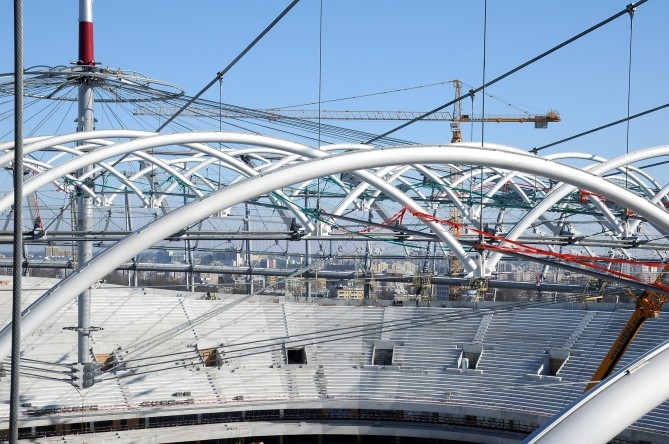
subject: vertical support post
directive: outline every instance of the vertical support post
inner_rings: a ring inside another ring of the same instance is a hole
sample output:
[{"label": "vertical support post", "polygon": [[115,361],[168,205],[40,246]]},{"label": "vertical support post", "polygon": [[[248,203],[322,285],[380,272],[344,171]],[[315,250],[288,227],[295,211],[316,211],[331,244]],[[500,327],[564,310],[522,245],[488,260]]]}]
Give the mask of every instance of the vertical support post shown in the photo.
[{"label": "vertical support post", "polygon": [[[310,248],[310,241],[307,235],[305,242],[305,254],[304,267],[307,268],[311,265]],[[311,282],[307,279],[305,283],[305,291],[306,301],[309,302],[312,297],[312,291]],[[309,190],[305,189],[305,208],[308,208],[308,191]]]},{"label": "vertical support post", "polygon": [[[365,247],[364,271],[363,296],[363,301],[368,302],[371,297],[371,275],[372,277],[371,268],[371,242],[368,240]],[[373,218],[373,214],[371,208],[370,209],[368,215],[368,221],[372,222]]]},{"label": "vertical support post", "polygon": [[[127,191],[125,194],[126,226],[126,230],[130,233],[133,231],[132,218],[130,210],[129,194]],[[129,286],[136,287],[138,286],[138,274],[136,266],[137,258],[133,257],[132,261],[135,266],[131,272],[132,273],[129,277]]]},{"label": "vertical support post", "polygon": [[27,249],[27,247],[24,243],[22,246],[22,276],[27,277],[29,277],[29,259]]},{"label": "vertical support post", "polygon": [[[246,286],[246,295],[252,295],[254,291],[253,282],[252,264],[251,245],[251,241],[248,237],[245,241],[245,258],[246,266],[248,270]],[[245,202],[245,216],[244,220],[245,226],[245,231],[248,233],[250,230],[251,223],[250,216],[250,210],[248,202]]]},{"label": "vertical support post", "polygon": [[[93,0],[79,0],[79,54],[77,64],[82,67],[82,72],[88,72],[90,68],[95,66],[93,36]],[[89,288],[78,296],[78,360],[79,364],[85,364],[89,361],[90,335],[90,307],[91,292]],[[95,129],[94,100],[94,89],[91,78],[82,75],[82,81],[78,88],[78,108],[77,131],[90,131]],[[92,197],[86,196],[79,188],[76,199],[77,209],[77,230],[82,236],[93,230],[93,206]],[[89,240],[82,240],[77,242],[77,261],[79,268],[92,259],[93,253],[93,243]],[[79,171],[79,177],[92,170],[92,165]],[[92,187],[92,183],[87,184]]]},{"label": "vertical support post", "polygon": [[15,96],[14,100],[15,126],[14,168],[13,181],[14,190],[13,265],[12,314],[11,386],[10,399],[9,442],[13,444],[18,443],[18,417],[20,386],[20,361],[21,327],[22,273],[23,239],[23,223],[22,219],[23,209],[23,72],[23,0],[14,0],[14,68]]},{"label": "vertical support post", "polygon": [[186,251],[189,268],[187,274],[187,291],[191,292],[195,291],[194,264],[194,258],[192,245],[190,239],[186,239]]}]

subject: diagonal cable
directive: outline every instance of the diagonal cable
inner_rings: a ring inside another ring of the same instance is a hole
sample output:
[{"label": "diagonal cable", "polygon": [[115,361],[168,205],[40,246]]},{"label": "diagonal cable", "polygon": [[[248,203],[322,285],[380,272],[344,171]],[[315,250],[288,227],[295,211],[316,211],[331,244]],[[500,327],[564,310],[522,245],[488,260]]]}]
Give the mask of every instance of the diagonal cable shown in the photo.
[{"label": "diagonal cable", "polygon": [[255,38],[226,68],[216,74],[215,78],[210,81],[207,85],[194,96],[174,114],[159,127],[157,128],[156,133],[163,129],[179,115],[212,86],[221,79],[222,79],[227,72],[244,56],[291,10],[300,0],[294,0]]}]

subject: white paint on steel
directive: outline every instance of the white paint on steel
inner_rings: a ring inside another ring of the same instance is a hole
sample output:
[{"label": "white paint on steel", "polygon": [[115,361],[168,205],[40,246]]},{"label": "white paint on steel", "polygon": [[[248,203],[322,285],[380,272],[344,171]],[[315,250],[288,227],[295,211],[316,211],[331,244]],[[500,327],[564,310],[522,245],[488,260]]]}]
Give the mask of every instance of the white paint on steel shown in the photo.
[{"label": "white paint on steel", "polygon": [[79,0],[79,21],[86,22],[93,22],[93,0]]},{"label": "white paint on steel", "polygon": [[[472,148],[465,150],[445,150],[440,147],[388,148],[344,154],[326,158],[312,160],[266,174],[262,174],[245,180],[178,209],[153,222],[124,240],[111,247],[66,278],[58,285],[43,295],[24,311],[22,325],[22,337],[27,337],[77,294],[115,269],[119,265],[183,227],[199,221],[222,210],[268,192],[297,182],[347,171],[402,164],[408,159],[413,163],[449,163],[486,164],[493,167],[503,168],[512,165],[519,171],[540,173],[547,177],[579,187],[586,188],[638,213],[660,228],[669,231],[669,214],[663,209],[627,190],[583,170],[560,164],[534,156],[479,148]],[[0,333],[0,359],[6,357],[11,343],[11,325],[7,325]]]},{"label": "white paint on steel", "polygon": [[[167,144],[181,144],[212,155],[223,156],[221,152],[193,141],[212,142],[227,142],[245,144],[254,144],[292,153],[297,156],[311,157],[316,156],[322,157],[329,156],[325,152],[294,143],[258,136],[253,136],[230,133],[198,133],[148,136],[154,133],[122,130],[76,133],[39,140],[29,146],[31,150],[71,141],[80,141],[103,137],[125,137],[142,136],[143,138],[105,148],[101,148],[57,167],[27,182],[24,188],[28,194],[41,186],[76,169],[89,162],[99,162],[106,158],[121,155],[131,151],[144,149]],[[540,217],[550,206],[576,188],[561,184],[519,222],[507,237],[513,239],[520,235],[528,226]],[[667,147],[658,147],[623,156],[599,165],[592,166],[592,172],[599,174],[628,164],[632,162],[666,154],[669,150]],[[443,233],[444,240],[456,253],[465,264],[469,260],[461,246],[448,232]],[[487,263],[488,269],[478,273],[482,275],[490,273],[495,267],[501,255],[497,253],[492,253]],[[474,145],[458,144],[439,147],[447,151],[459,151],[473,149]],[[7,208],[13,201],[13,192],[0,199],[0,208]],[[492,145],[497,152],[510,152],[520,154],[519,150],[508,147]],[[357,172],[364,181],[366,174],[369,179],[374,175],[370,172]],[[295,213],[302,221],[305,216],[294,208]],[[346,145],[339,145],[336,149],[346,149]],[[5,159],[0,155],[0,164]],[[356,149],[360,148],[356,145],[350,145]],[[499,168],[508,168],[507,164]],[[411,147],[417,149],[421,147]]]}]

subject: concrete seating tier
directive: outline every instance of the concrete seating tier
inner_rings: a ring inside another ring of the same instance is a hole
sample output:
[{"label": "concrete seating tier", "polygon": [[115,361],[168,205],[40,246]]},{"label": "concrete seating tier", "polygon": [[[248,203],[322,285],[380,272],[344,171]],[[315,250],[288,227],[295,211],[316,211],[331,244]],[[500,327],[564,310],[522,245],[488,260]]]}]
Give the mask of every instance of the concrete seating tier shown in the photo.
[{"label": "concrete seating tier", "polygon": [[[317,304],[275,303],[269,298],[253,298],[233,304],[240,296],[209,300],[153,290],[112,286],[93,290],[92,324],[103,329],[92,334],[92,353],[101,354],[117,353],[123,365],[100,376],[97,384],[81,394],[69,384],[25,376],[22,383],[22,401],[36,408],[75,407],[85,404],[129,411],[180,402],[206,405],[235,402],[310,400],[322,399],[349,400],[419,401],[424,403],[482,406],[503,411],[552,415],[578,396],[630,315],[630,310],[602,311],[556,308],[529,308],[506,310],[504,304],[483,310],[466,308],[412,307],[321,306]],[[62,329],[77,324],[77,303],[71,302],[24,342],[23,357],[55,364],[68,364],[76,361],[76,334]],[[648,321],[621,362],[620,367],[664,341],[669,330],[669,316]],[[636,428],[669,434],[669,405],[665,403],[634,424]],[[550,375],[544,364],[555,349],[568,356],[556,373]],[[0,292],[0,320],[8,321],[8,292]],[[0,399],[9,399],[9,377],[0,380]],[[8,403],[0,403],[0,417],[8,417]],[[38,298],[42,290],[25,292],[27,300]],[[466,348],[470,368],[461,368]],[[387,361],[375,362],[375,353],[386,356]]]}]

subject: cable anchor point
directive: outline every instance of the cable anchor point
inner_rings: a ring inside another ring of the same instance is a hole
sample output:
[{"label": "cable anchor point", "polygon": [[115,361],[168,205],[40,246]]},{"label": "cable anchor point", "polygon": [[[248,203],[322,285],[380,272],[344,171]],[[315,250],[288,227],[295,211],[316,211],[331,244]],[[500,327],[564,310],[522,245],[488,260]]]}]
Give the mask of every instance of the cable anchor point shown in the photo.
[{"label": "cable anchor point", "polygon": [[631,18],[633,17],[636,9],[636,5],[633,3],[631,3],[626,6],[626,10],[628,14],[629,14]]}]

